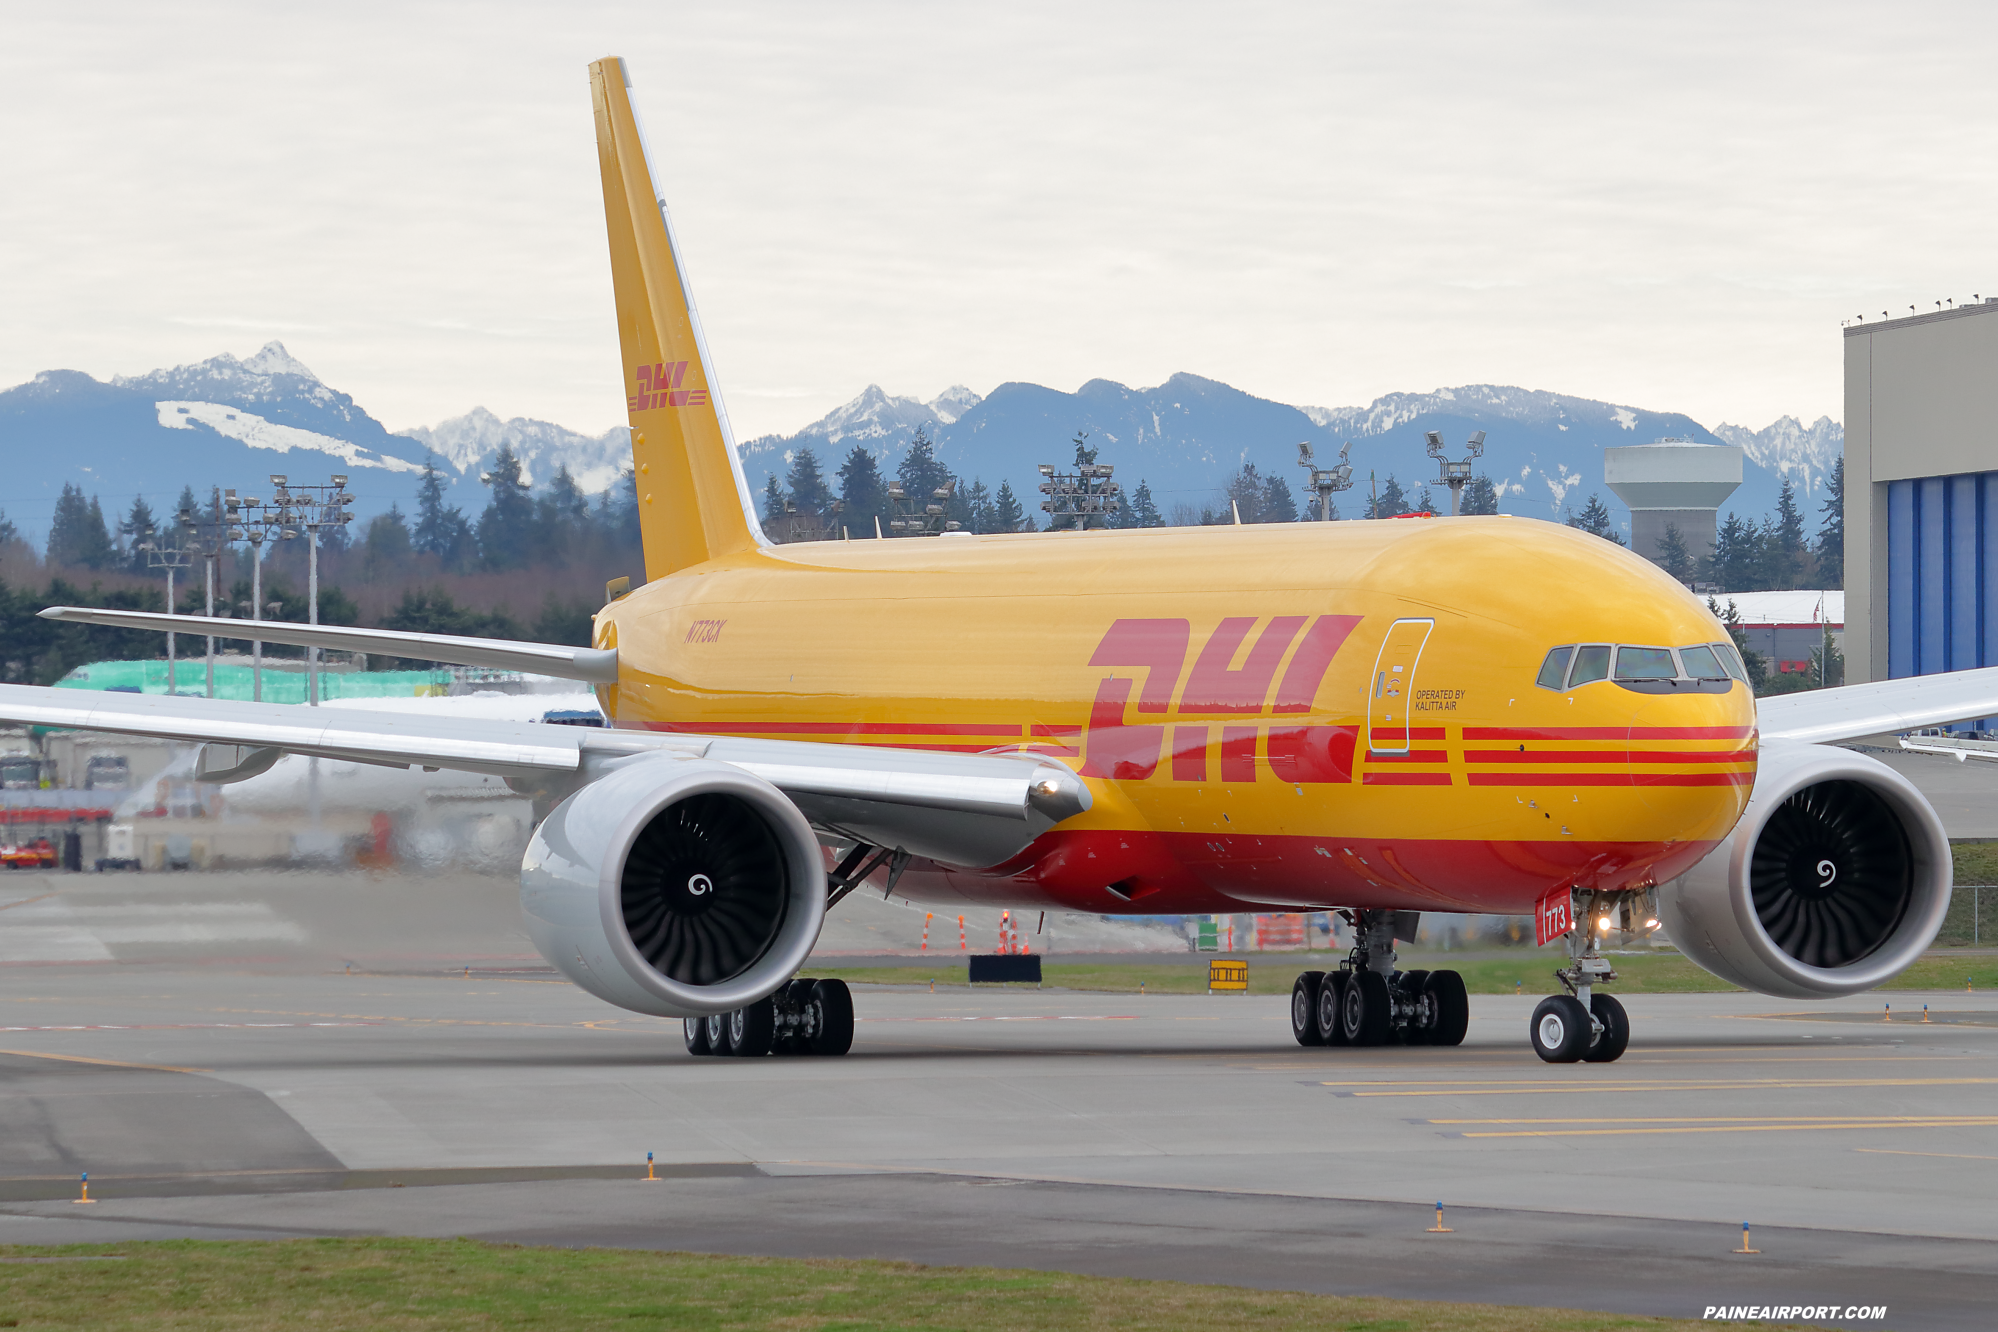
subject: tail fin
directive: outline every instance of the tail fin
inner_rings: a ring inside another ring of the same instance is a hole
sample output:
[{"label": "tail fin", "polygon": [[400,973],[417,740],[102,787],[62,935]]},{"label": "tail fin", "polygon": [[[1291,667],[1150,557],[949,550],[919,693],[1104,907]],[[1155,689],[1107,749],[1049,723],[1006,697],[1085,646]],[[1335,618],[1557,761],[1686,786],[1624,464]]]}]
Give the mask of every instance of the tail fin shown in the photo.
[{"label": "tail fin", "polygon": [[622,59],[608,57],[590,66],[624,379],[637,479],[641,533],[648,581],[727,553],[753,548],[762,541],[690,292],[687,288],[665,203],[655,186]]}]

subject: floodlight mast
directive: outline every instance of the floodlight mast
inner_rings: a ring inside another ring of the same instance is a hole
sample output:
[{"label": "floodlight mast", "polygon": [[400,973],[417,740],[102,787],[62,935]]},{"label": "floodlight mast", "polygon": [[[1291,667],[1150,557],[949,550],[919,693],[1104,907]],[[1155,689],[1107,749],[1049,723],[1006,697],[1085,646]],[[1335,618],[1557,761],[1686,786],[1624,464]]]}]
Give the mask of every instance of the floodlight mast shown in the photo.
[{"label": "floodlight mast", "polygon": [[1298,465],[1308,470],[1309,478],[1306,488],[1317,496],[1320,509],[1320,521],[1331,521],[1332,494],[1352,488],[1352,468],[1348,457],[1354,441],[1348,440],[1339,451],[1340,462],[1330,469],[1320,469],[1315,464],[1312,448],[1308,441],[1300,441]]},{"label": "floodlight mast", "polygon": [[[175,573],[189,566],[186,551],[178,545],[166,544],[156,526],[149,523],[142,528],[135,529],[133,534],[140,538],[136,548],[146,553],[148,567],[166,571],[166,609],[169,614],[175,613]],[[170,631],[166,634],[167,666],[167,692],[171,696],[177,692],[176,669],[176,635]]]},{"label": "floodlight mast", "polygon": [[1439,431],[1425,431],[1427,455],[1438,461],[1441,475],[1436,479],[1450,490],[1450,516],[1459,516],[1461,491],[1471,478],[1471,462],[1481,456],[1486,435],[1484,431],[1478,430],[1469,437],[1467,458],[1461,462],[1452,462],[1445,457],[1444,444]]}]

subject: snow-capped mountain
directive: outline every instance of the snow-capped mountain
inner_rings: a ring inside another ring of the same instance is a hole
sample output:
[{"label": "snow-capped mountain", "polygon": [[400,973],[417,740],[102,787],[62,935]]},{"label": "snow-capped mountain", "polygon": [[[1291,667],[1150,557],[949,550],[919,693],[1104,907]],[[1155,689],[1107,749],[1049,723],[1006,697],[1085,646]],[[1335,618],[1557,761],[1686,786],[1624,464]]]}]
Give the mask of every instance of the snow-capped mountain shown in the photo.
[{"label": "snow-capped mountain", "polygon": [[938,428],[955,422],[984,400],[963,385],[953,386],[926,404],[918,398],[889,395],[877,385],[869,385],[859,396],[789,436],[765,435],[741,445],[746,470],[757,472],[755,484],[761,486],[761,473],[784,470],[797,449],[811,448],[823,466],[837,467],[836,453],[842,457],[857,445],[865,445],[879,460],[898,455],[905,449],[919,426],[926,427],[934,438]]},{"label": "snow-capped mountain", "polygon": [[408,428],[399,433],[437,454],[442,465],[460,478],[474,478],[489,467],[503,444],[522,460],[522,476],[531,485],[543,485],[565,463],[581,489],[591,495],[608,489],[630,462],[629,427],[615,427],[597,436],[587,436],[547,422],[518,417],[503,421],[482,406],[429,427]]},{"label": "snow-capped mountain", "polygon": [[1741,446],[1750,462],[1780,477],[1788,475],[1801,498],[1821,498],[1820,491],[1843,452],[1843,425],[1823,415],[1807,427],[1792,416],[1784,416],[1758,432],[1725,423],[1715,426],[1714,433],[1726,442]]}]

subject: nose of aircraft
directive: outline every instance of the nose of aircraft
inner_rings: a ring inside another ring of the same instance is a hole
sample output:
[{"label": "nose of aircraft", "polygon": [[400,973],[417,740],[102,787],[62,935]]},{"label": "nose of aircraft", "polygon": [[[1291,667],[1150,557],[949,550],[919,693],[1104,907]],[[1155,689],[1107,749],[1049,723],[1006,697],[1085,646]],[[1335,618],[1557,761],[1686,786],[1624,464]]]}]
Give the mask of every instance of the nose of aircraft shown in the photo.
[{"label": "nose of aircraft", "polygon": [[1628,715],[1628,762],[1631,781],[1645,805],[1685,831],[1677,835],[1677,840],[1711,840],[1725,835],[1742,814],[1756,770],[1755,702],[1747,684],[1736,681],[1725,694],[1632,695]]}]

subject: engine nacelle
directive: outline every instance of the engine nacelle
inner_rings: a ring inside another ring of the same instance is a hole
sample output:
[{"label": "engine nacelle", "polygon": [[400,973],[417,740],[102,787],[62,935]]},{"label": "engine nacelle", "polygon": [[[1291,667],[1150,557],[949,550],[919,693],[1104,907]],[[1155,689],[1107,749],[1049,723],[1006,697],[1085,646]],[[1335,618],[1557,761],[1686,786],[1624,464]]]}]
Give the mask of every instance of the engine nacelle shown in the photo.
[{"label": "engine nacelle", "polygon": [[1659,888],[1659,913],[1672,941],[1688,958],[1721,978],[1759,992],[1802,999],[1839,997],[1878,986],[1914,962],[1937,935],[1949,906],[1953,873],[1948,838],[1928,800],[1904,777],[1867,755],[1822,745],[1778,743],[1762,747],[1748,807],[1729,838],[1685,875]]},{"label": "engine nacelle", "polygon": [[774,991],[800,968],[817,939],[824,917],[827,884],[818,839],[797,807],[777,788],[731,764],[647,756],[620,761],[605,775],[562,801],[536,831],[522,861],[522,908],[528,932],[542,955],[578,985],[611,1004],[659,1017],[692,1017],[738,1009]]}]

